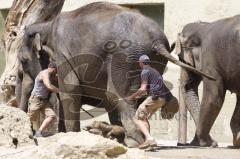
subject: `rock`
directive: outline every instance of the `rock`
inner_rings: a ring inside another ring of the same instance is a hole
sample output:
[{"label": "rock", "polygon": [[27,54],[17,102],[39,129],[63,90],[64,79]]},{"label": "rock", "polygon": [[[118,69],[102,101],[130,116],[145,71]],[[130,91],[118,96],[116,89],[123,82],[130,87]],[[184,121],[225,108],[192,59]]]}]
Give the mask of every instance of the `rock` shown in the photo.
[{"label": "rock", "polygon": [[[91,134],[87,132],[82,132],[78,133],[68,133],[68,135],[67,136],[63,136],[57,141],[60,146],[59,149],[60,151],[58,152],[62,153],[61,149],[63,150],[70,147],[73,151],[76,148],[77,151],[82,150],[81,154],[86,154],[86,156],[90,154],[91,156],[95,155],[96,157],[100,155],[101,156],[111,157],[126,153],[127,149],[122,145],[114,141],[106,139],[100,136]],[[80,158],[82,157],[80,156],[79,156]]]},{"label": "rock", "polygon": [[[1,105],[0,108],[0,158],[14,159],[16,158],[20,159],[33,158],[43,159],[47,158],[56,159],[108,159],[147,159],[146,153],[143,151],[137,149],[133,150],[129,149],[116,141],[105,138],[99,135],[95,135],[88,132],[78,132],[60,133],[50,137],[44,138],[37,138],[38,147],[37,147],[32,139],[32,135],[31,126],[29,118],[26,113],[17,108]],[[14,145],[18,145],[17,148],[10,147],[6,145]],[[4,143],[2,141],[8,141]]]},{"label": "rock", "polygon": [[145,151],[141,150],[137,148],[131,148],[133,149],[128,149],[127,153],[123,155],[120,155],[118,159],[150,159]]},{"label": "rock", "polygon": [[[50,137],[46,138],[38,138],[38,142],[39,146],[33,146],[15,150],[11,153],[8,152],[6,158],[12,159],[19,158],[17,159],[34,158],[43,159],[47,158],[56,159],[97,159],[137,159],[135,158],[142,159],[147,159],[146,153],[143,151],[137,149],[131,150],[122,145],[117,142],[103,137],[98,135],[91,134],[87,132],[78,132],[80,133],[72,132],[67,133],[60,133]],[[2,156],[6,156],[6,154],[2,154]],[[0,157],[1,159],[1,152]]]},{"label": "rock", "polygon": [[39,146],[31,145],[33,146],[22,147],[18,149],[0,149],[0,158],[2,157],[10,159],[14,159],[16,158],[20,159],[33,158],[43,159],[47,158],[56,159],[137,159],[149,159],[144,151],[137,149],[129,149],[115,141],[108,139],[98,135],[91,134],[87,132],[70,132],[68,133],[60,133],[50,137],[46,138],[38,138],[38,142]]},{"label": "rock", "polygon": [[16,145],[14,146],[19,146],[27,144],[34,144],[34,142],[32,138],[33,134],[32,133],[30,120],[27,114],[21,110],[17,108],[12,107],[1,104],[0,107],[0,137],[5,139],[0,141],[0,145],[5,144],[6,144],[10,146]]}]

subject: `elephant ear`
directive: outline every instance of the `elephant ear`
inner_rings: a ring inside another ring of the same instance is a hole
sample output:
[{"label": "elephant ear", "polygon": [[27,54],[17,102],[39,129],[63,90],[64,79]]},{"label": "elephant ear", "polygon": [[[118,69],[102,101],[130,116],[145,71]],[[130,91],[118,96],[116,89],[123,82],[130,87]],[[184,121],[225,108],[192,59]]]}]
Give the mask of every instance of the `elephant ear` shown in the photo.
[{"label": "elephant ear", "polygon": [[189,52],[184,53],[184,61],[190,65],[194,67],[195,65],[193,56],[192,52],[189,51]]},{"label": "elephant ear", "polygon": [[176,53],[178,55],[180,55],[182,52],[182,47],[180,35],[179,33],[178,35],[175,48],[176,48],[175,54]]},{"label": "elephant ear", "polygon": [[[201,46],[201,41],[198,35],[196,34],[194,34],[191,36],[190,37],[187,43],[188,43],[190,47],[189,46],[189,50],[188,48],[186,52],[185,50],[183,57],[184,61],[194,67],[195,67],[195,62],[194,57],[193,55],[197,55],[196,53],[200,54]],[[195,51],[195,54],[194,53]]]}]

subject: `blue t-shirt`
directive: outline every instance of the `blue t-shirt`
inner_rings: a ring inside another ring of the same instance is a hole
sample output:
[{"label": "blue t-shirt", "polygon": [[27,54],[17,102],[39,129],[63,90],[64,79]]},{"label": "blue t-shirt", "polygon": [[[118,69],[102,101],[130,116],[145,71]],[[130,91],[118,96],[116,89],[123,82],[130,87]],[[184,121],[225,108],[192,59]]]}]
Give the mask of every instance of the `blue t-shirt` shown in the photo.
[{"label": "blue t-shirt", "polygon": [[156,95],[165,98],[166,96],[171,94],[171,93],[164,83],[163,80],[163,78],[157,70],[149,66],[145,66],[147,67],[144,67],[141,73],[141,79],[142,83],[144,80],[148,85],[148,94],[152,96]]}]

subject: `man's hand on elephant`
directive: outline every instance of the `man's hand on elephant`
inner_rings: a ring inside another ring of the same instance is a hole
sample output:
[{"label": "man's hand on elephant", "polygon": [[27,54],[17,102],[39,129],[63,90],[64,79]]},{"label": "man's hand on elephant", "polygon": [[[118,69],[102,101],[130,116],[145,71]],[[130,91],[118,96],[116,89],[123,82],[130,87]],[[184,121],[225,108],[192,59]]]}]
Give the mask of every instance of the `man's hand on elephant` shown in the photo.
[{"label": "man's hand on elephant", "polygon": [[126,98],[125,99],[127,103],[132,105],[135,104],[136,101],[135,98],[133,98],[130,96]]}]

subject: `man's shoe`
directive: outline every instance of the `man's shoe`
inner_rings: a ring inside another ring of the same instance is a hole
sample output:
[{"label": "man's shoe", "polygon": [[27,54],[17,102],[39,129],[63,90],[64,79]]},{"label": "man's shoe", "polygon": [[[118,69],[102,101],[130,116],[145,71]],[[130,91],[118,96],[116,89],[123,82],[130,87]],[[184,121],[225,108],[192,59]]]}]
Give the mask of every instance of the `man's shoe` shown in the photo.
[{"label": "man's shoe", "polygon": [[41,131],[36,131],[35,135],[34,136],[35,138],[42,137],[44,136],[42,135]]},{"label": "man's shoe", "polygon": [[145,149],[149,147],[153,147],[157,146],[157,141],[156,143],[155,139],[149,139],[151,140],[147,140],[140,145],[139,144],[139,149]]}]

